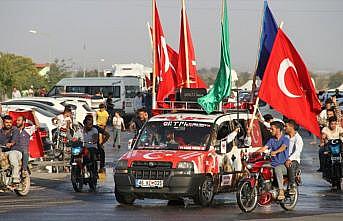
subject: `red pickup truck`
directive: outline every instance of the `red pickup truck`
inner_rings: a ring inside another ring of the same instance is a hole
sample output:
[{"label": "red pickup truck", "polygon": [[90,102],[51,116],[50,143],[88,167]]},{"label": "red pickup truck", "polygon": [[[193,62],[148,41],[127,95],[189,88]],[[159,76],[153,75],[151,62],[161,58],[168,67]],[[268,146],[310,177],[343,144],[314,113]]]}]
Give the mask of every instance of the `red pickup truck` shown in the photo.
[{"label": "red pickup truck", "polygon": [[[124,204],[132,204],[136,199],[153,198],[157,199],[178,200],[182,198],[192,198],[195,203],[206,206],[211,203],[215,194],[219,193],[235,191],[238,183],[245,174],[242,164],[241,155],[248,147],[244,145],[248,121],[251,116],[247,111],[238,113],[214,114],[209,115],[196,113],[175,113],[158,115],[150,119],[141,130],[130,151],[124,154],[119,160],[114,168],[115,196],[118,202]],[[253,147],[261,146],[261,134],[258,121],[256,121],[252,130],[251,142]],[[242,128],[232,142],[227,143],[226,137],[237,127]]]}]

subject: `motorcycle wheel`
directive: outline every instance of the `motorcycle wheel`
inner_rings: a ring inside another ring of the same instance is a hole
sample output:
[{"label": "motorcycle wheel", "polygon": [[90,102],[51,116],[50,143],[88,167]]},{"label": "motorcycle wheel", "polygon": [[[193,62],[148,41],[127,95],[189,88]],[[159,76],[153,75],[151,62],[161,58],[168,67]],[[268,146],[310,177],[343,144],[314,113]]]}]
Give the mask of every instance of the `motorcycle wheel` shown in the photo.
[{"label": "motorcycle wheel", "polygon": [[54,158],[60,161],[63,161],[64,159],[64,145],[63,143],[58,141],[54,146],[53,150]]},{"label": "motorcycle wheel", "polygon": [[73,167],[71,171],[71,180],[73,188],[75,192],[81,192],[83,187],[83,178],[81,176],[81,172],[79,168]]},{"label": "motorcycle wheel", "polygon": [[213,179],[210,177],[206,177],[202,183],[199,187],[198,192],[197,192],[195,197],[194,198],[195,203],[205,207],[210,205],[212,203],[214,196],[214,190]]},{"label": "motorcycle wheel", "polygon": [[290,191],[285,191],[285,198],[284,200],[280,202],[280,204],[283,209],[287,211],[290,211],[294,209],[297,203],[298,199],[298,189],[297,187],[294,195],[290,195],[289,192]]},{"label": "motorcycle wheel", "polygon": [[28,175],[25,176],[27,177],[23,177],[21,182],[20,185],[23,186],[19,189],[14,190],[17,195],[20,196],[24,196],[28,195],[30,188],[30,176]]},{"label": "motorcycle wheel", "polygon": [[253,211],[256,208],[258,199],[258,192],[256,186],[254,187],[252,187],[250,182],[249,181],[245,181],[239,185],[238,190],[236,194],[236,197],[239,208],[244,212],[249,213]]}]

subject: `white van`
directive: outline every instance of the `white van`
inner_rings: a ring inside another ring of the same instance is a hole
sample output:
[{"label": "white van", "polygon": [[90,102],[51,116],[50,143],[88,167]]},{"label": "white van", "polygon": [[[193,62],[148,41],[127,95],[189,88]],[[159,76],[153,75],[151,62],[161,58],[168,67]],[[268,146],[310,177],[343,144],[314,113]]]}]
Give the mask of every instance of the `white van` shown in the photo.
[{"label": "white van", "polygon": [[126,114],[134,114],[133,105],[133,99],[137,93],[145,91],[145,79],[140,77],[126,76],[125,77],[121,76],[122,77],[98,77],[76,78],[66,78],[62,79],[49,91],[48,96],[57,96],[64,93],[83,93],[91,95],[95,95],[98,91],[102,93],[104,98],[107,98],[110,93],[114,94],[113,95],[113,104],[115,110],[119,110]]}]

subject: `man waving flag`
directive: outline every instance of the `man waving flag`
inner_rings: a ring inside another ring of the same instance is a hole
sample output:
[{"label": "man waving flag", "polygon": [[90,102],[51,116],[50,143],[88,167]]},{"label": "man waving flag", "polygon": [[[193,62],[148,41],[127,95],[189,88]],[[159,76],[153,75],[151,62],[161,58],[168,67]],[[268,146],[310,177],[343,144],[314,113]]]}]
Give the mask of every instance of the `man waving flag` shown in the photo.
[{"label": "man waving flag", "polygon": [[265,72],[262,83],[261,84],[258,96],[283,115],[296,121],[300,125],[314,134],[320,137],[320,131],[316,116],[320,113],[321,107],[316,95],[316,92],[306,67],[300,56],[290,41],[281,29],[279,29],[277,34],[275,40]]},{"label": "man waving flag", "polygon": [[207,95],[198,99],[198,102],[208,114],[209,114],[215,110],[219,104],[224,98],[229,96],[231,92],[231,63],[230,59],[229,36],[229,31],[227,11],[227,7],[226,0],[224,0],[223,11],[221,26],[222,31],[221,44],[221,56],[220,67],[213,87]]}]

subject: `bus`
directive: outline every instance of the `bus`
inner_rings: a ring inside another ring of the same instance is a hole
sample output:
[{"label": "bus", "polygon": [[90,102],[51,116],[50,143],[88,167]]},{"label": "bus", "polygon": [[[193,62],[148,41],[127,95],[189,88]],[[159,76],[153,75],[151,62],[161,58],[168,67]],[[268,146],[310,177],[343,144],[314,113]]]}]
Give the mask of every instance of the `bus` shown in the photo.
[{"label": "bus", "polygon": [[100,92],[105,100],[111,92],[113,95],[113,102],[114,110],[118,110],[125,114],[134,114],[133,101],[134,98],[137,93],[146,92],[145,79],[140,77],[128,76],[122,76],[118,77],[97,77],[75,78],[63,78],[48,92],[48,96],[60,96],[64,94],[73,93],[88,94],[93,96]]}]

